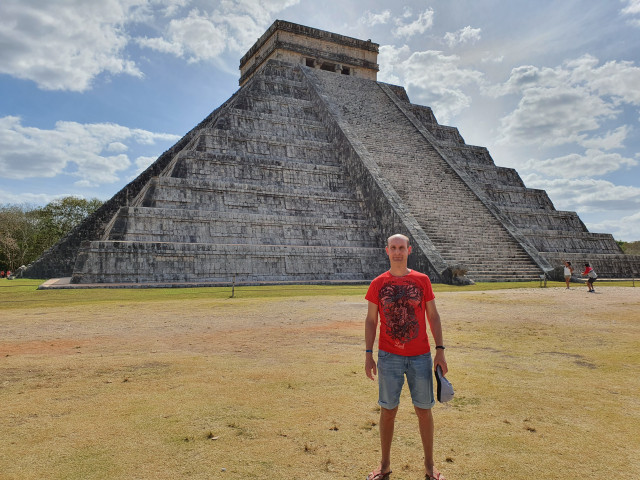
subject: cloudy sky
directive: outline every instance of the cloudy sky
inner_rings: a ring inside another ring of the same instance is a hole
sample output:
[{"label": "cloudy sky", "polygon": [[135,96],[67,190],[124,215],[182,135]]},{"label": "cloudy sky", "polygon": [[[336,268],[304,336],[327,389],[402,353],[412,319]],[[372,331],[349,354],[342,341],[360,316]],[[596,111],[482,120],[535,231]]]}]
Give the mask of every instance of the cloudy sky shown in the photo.
[{"label": "cloudy sky", "polygon": [[467,143],[487,147],[497,165],[516,168],[528,187],[546,189],[557,209],[577,211],[591,231],[612,233],[618,240],[640,240],[640,0],[501,0],[450,0],[397,2],[365,0],[1,0],[0,5],[0,204],[43,204],[63,195],[108,199],[238,89],[239,59],[276,18],[379,43],[379,80],[405,86],[413,103],[431,106],[441,124],[457,126]]}]

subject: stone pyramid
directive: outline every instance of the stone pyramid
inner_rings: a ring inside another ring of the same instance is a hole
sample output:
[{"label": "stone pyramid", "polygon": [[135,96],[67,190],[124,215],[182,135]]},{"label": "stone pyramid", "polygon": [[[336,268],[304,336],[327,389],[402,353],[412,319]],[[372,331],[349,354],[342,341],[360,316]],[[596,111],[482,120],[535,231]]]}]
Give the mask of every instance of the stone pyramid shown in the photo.
[{"label": "stone pyramid", "polygon": [[33,278],[71,277],[74,284],[205,285],[225,284],[367,282],[389,267],[383,250],[386,236],[400,232],[411,237],[413,248],[410,266],[429,274],[434,282],[533,280],[568,260],[577,265],[589,260],[601,276],[626,277],[640,270],[640,257],[625,257],[611,235],[589,233],[575,213],[557,211],[544,191],[526,188],[515,170],[496,166],[485,148],[467,145],[456,128],[439,125],[430,108],[411,103],[403,87],[376,82],[378,44],[277,20],[241,60],[240,89],[118,194],[27,269],[24,275]]}]

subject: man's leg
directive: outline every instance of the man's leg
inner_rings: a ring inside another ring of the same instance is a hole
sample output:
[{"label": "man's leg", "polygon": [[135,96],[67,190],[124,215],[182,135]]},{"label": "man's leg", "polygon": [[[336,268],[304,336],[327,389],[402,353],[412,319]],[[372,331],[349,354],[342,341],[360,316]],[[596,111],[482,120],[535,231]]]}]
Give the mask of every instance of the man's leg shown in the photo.
[{"label": "man's leg", "polygon": [[390,465],[390,454],[394,431],[395,420],[398,409],[397,405],[394,409],[389,409],[381,408],[379,429],[380,433],[381,451],[381,463],[380,467],[382,472],[387,472],[391,470]]},{"label": "man's leg", "polygon": [[434,423],[431,409],[423,409],[414,406],[415,411],[419,422],[419,428],[423,446],[426,473],[430,475],[434,475],[434,460],[433,456],[434,434]]}]

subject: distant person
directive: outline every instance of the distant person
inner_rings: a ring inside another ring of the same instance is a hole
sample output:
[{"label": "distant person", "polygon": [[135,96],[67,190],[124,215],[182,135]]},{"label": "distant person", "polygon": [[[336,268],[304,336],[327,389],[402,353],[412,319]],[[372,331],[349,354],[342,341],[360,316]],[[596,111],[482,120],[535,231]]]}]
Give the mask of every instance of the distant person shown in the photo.
[{"label": "distant person", "polygon": [[[379,386],[381,460],[378,468],[369,473],[366,480],[387,480],[391,471],[391,447],[400,396],[406,375],[419,426],[424,453],[424,462],[427,480],[445,480],[444,476],[434,467],[433,451],[434,437],[434,424],[431,410],[435,403],[433,388],[432,368],[439,366],[445,376],[447,371],[440,317],[436,307],[429,276],[407,268],[408,255],[412,252],[408,237],[398,234],[388,238],[386,250],[390,263],[390,269],[372,281],[365,297],[369,302],[365,325],[365,340],[366,344],[365,373],[372,381],[377,373]],[[436,345],[433,361],[426,328],[427,319]],[[377,365],[373,357],[373,350],[378,324],[380,318],[380,328]]]},{"label": "distant person", "polygon": [[583,276],[587,275],[587,282],[588,292],[591,293],[595,293],[595,291],[593,285],[594,281],[597,279],[597,275],[593,268],[591,267],[589,263],[585,263],[585,269],[582,273]]},{"label": "distant person", "polygon": [[5,277],[5,273],[4,271],[0,271],[0,278],[4,278]]},{"label": "distant person", "polygon": [[570,283],[571,277],[574,271],[574,269],[569,261],[565,261],[564,268],[564,276],[566,285],[566,289],[570,289]]}]

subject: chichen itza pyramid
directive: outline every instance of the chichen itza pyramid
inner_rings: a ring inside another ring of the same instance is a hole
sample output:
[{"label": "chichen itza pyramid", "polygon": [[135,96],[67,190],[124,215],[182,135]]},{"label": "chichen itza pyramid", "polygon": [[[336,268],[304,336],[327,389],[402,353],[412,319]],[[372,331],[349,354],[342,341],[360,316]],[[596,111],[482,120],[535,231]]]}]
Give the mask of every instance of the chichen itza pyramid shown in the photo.
[{"label": "chichen itza pyramid", "polygon": [[575,212],[557,211],[545,191],[526,188],[515,169],[497,167],[486,148],[466,144],[456,128],[438,124],[431,108],[411,103],[404,88],[376,81],[378,44],[277,20],[240,61],[240,89],[89,218],[26,270],[25,275],[32,278],[71,277],[71,284],[213,285],[217,284],[367,282],[389,267],[383,249],[386,236],[399,232],[411,237],[413,248],[410,266],[429,274],[434,282],[536,280],[568,260],[579,266],[589,260],[601,277],[629,277],[640,270],[640,257],[624,256],[611,234],[590,233]]}]

